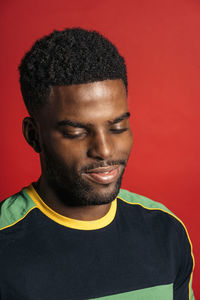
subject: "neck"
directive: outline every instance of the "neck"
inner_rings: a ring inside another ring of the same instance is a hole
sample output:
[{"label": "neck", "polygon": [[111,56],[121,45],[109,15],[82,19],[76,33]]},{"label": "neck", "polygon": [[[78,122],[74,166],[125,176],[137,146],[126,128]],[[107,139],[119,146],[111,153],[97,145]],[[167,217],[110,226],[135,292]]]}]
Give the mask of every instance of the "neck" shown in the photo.
[{"label": "neck", "polygon": [[111,203],[99,205],[77,206],[69,206],[67,205],[60,199],[59,198],[55,192],[47,182],[41,177],[37,182],[33,184],[34,187],[39,195],[46,204],[47,205],[56,212],[66,217],[78,220],[86,221],[90,221],[99,219],[106,215],[110,208]]}]

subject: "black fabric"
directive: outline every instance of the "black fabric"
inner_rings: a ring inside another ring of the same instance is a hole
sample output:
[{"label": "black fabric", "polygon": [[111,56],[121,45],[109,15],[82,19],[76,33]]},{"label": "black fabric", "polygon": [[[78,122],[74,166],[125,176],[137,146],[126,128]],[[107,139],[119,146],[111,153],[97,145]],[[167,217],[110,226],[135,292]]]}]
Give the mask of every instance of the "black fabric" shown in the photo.
[{"label": "black fabric", "polygon": [[[75,299],[89,299],[160,285],[174,283],[174,299],[179,300],[189,299],[188,294],[189,275],[192,270],[192,261],[190,245],[183,227],[180,222],[167,213],[157,210],[149,210],[137,205],[128,204],[118,199],[117,215],[111,224],[101,229],[88,231],[72,229],[59,225],[40,212],[37,208],[32,210],[26,217],[15,225],[0,231],[0,294],[2,300],[52,300]],[[179,289],[183,284],[186,289]]]}]

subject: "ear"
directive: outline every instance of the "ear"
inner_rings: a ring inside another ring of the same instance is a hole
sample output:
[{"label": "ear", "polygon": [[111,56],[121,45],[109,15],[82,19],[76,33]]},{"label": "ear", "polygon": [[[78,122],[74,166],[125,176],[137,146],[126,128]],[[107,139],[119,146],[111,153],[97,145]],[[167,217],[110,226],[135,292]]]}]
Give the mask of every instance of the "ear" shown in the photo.
[{"label": "ear", "polygon": [[41,151],[41,149],[39,139],[38,127],[34,119],[30,117],[26,117],[23,121],[23,134],[27,142],[35,151],[35,152],[40,153]]}]

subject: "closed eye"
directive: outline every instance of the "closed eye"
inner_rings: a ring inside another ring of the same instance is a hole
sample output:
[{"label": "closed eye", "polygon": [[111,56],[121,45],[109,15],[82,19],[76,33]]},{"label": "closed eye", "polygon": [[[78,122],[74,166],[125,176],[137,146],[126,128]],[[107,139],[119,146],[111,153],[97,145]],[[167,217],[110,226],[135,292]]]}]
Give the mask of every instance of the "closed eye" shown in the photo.
[{"label": "closed eye", "polygon": [[116,129],[118,128],[114,128],[109,130],[111,131],[111,132],[115,134],[119,134],[124,132],[128,130],[128,128],[120,128]]},{"label": "closed eye", "polygon": [[78,138],[76,139],[80,138],[85,137],[87,133],[86,132],[76,133],[63,132],[63,137],[65,138],[74,139]]}]

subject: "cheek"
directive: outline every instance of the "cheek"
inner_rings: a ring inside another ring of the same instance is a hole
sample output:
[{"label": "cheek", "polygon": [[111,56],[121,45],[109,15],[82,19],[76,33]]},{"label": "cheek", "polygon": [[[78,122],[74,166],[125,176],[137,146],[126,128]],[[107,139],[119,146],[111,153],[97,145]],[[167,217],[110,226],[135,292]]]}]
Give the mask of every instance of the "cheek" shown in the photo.
[{"label": "cheek", "polygon": [[117,152],[126,153],[124,154],[129,154],[131,150],[133,143],[133,136],[131,131],[127,133],[123,138],[121,137],[119,142],[118,140],[118,147],[115,148],[119,148],[117,150]]},{"label": "cheek", "polygon": [[86,153],[84,149],[83,145],[77,144],[77,143],[70,140],[65,139],[61,139],[63,140],[55,141],[51,146],[51,148],[52,152],[57,159],[61,162],[69,167],[69,168],[78,169],[81,164],[85,158]]},{"label": "cheek", "polygon": [[128,146],[130,150],[129,150],[130,152],[133,145],[133,135],[131,130],[130,129],[128,141]]}]

